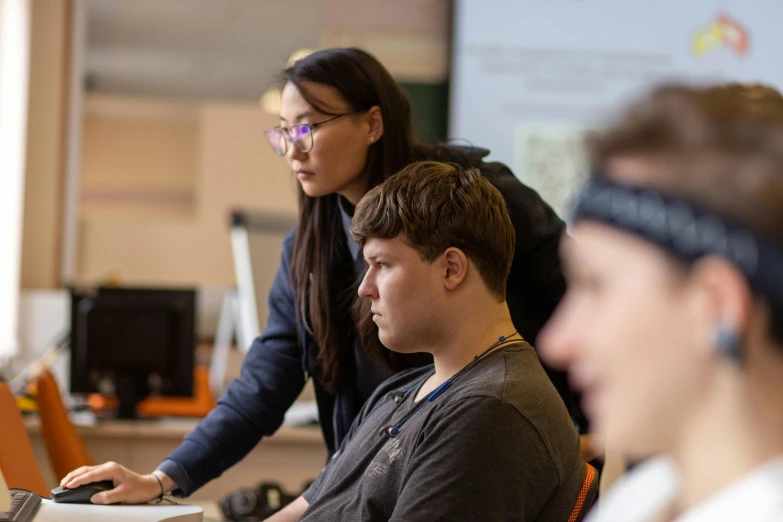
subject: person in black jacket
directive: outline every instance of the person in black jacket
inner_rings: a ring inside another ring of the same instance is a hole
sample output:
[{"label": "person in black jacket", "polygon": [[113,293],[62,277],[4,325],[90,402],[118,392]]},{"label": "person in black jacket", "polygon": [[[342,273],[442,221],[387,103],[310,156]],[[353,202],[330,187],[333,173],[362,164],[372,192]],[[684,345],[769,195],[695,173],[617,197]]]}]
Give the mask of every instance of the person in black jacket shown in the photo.
[{"label": "person in black jacket", "polygon": [[[367,52],[349,47],[321,50],[293,63],[284,71],[280,125],[265,133],[276,153],[285,157],[299,182],[299,224],[285,237],[281,263],[270,292],[267,328],[249,349],[239,379],[232,382],[215,408],[151,474],[141,476],[113,463],[75,470],[62,480],[63,486],[72,487],[98,480],[113,479],[116,487],[94,498],[94,502],[146,502],[164,491],[185,497],[245,457],[263,436],[270,436],[281,426],[285,414],[309,378],[313,379],[322,430],[329,454],[334,453],[363,404],[382,381],[399,371],[431,362],[430,357],[397,355],[381,345],[366,300],[358,298],[356,290],[366,267],[359,248],[351,239],[349,228],[354,207],[367,191],[416,160],[433,160],[477,168],[500,191],[506,202],[515,229],[517,245],[507,286],[508,304],[515,327],[531,344],[566,290],[557,250],[565,225],[535,191],[521,183],[504,164],[484,162],[488,150],[444,145],[423,145],[414,140],[409,102],[383,65]],[[562,373],[546,370],[577,423],[583,421]]]}]

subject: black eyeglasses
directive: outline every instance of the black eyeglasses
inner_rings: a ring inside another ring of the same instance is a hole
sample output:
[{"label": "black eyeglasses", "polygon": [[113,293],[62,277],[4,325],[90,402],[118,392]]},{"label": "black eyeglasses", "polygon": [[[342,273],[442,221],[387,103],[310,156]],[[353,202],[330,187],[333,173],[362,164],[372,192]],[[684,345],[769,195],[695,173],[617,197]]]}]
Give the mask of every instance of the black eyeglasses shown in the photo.
[{"label": "black eyeglasses", "polygon": [[265,134],[270,145],[276,154],[280,156],[284,156],[288,149],[289,140],[300,152],[308,153],[313,149],[314,143],[314,139],[313,130],[322,125],[353,113],[351,112],[337,115],[322,121],[314,123],[294,125],[288,129],[276,127],[265,131]]}]

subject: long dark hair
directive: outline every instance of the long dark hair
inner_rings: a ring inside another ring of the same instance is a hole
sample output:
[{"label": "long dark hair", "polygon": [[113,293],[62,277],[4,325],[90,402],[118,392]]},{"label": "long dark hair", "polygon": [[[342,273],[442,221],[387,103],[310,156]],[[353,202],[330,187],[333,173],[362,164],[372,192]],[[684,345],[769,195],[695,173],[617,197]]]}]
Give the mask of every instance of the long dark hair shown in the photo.
[{"label": "long dark hair", "polygon": [[[354,268],[342,224],[338,193],[315,198],[307,196],[299,185],[299,219],[291,266],[291,276],[294,284],[300,321],[318,346],[317,357],[321,383],[329,391],[336,392],[344,375],[346,363],[352,352],[353,331],[357,332],[364,348],[370,358],[396,371],[416,363],[410,359],[393,353],[383,347],[378,339],[377,329],[369,312],[369,301],[357,298]],[[312,107],[325,115],[334,115],[308,93],[304,81],[329,86],[336,90],[353,111],[362,113],[377,105],[382,111],[384,132],[380,140],[370,146],[365,171],[371,189],[416,159],[418,147],[413,136],[409,101],[383,65],[369,53],[355,48],[333,48],[316,52],[295,62],[282,73],[283,82],[293,84]]]}]

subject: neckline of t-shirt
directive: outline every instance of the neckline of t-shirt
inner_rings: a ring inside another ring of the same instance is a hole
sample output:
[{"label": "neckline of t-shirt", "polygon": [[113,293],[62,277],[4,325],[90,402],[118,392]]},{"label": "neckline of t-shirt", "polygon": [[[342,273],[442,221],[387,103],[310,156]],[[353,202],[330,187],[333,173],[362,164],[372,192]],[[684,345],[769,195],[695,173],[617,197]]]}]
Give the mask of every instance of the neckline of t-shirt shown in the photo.
[{"label": "neckline of t-shirt", "polygon": [[[435,373],[434,369],[424,376],[419,383],[415,384],[414,388],[409,391],[404,401],[405,411],[410,411],[428,398],[425,397],[416,402],[415,399],[424,383]],[[497,349],[487,354],[481,362],[483,363],[495,357],[500,353],[504,353],[508,350],[528,345],[527,341],[522,339]],[[469,375],[481,365],[477,364],[460,377],[463,378],[467,375]]]}]

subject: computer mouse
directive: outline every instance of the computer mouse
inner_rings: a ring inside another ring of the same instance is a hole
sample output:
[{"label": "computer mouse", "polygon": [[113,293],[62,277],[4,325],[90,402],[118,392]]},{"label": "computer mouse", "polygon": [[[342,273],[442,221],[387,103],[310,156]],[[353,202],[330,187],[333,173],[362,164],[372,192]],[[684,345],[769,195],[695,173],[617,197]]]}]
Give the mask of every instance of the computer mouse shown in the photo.
[{"label": "computer mouse", "polygon": [[52,500],[57,503],[91,503],[91,497],[95,494],[100,492],[109,490],[114,488],[113,481],[101,481],[82,485],[71,489],[62,487],[58,487],[52,490]]}]

